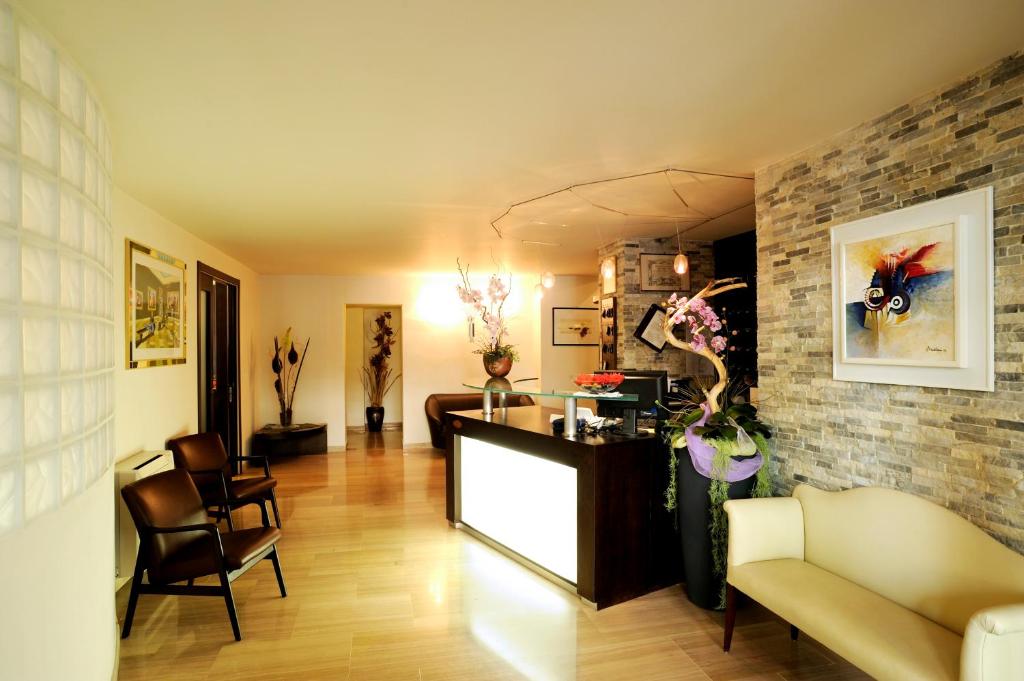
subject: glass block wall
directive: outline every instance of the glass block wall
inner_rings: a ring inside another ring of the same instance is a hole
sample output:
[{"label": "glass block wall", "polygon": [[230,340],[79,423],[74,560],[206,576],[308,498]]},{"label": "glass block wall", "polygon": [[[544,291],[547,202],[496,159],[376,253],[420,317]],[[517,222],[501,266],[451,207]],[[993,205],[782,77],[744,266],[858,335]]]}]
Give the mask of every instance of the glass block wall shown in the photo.
[{"label": "glass block wall", "polygon": [[0,3],[0,534],[6,533],[67,502],[103,475],[112,464],[114,367],[113,278],[114,253],[110,222],[110,147],[101,111],[81,74],[45,36],[28,25],[10,7]]}]

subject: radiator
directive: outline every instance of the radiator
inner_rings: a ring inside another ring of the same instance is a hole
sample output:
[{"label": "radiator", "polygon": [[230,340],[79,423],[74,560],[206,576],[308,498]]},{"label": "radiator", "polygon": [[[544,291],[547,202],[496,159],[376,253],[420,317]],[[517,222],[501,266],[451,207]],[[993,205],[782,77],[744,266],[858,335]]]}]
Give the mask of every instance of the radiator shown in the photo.
[{"label": "radiator", "polygon": [[116,525],[115,546],[115,579],[117,589],[132,578],[134,571],[139,542],[137,533],[129,511],[121,496],[120,491],[124,486],[141,479],[173,468],[173,459],[170,450],[139,452],[120,461],[115,466]]}]

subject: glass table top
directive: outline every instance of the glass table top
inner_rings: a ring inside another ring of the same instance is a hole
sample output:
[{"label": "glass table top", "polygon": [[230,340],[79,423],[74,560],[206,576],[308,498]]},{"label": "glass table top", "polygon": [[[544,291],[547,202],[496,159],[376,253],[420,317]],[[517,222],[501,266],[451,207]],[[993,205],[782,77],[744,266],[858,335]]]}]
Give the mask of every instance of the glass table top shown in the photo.
[{"label": "glass table top", "polygon": [[483,391],[490,391],[497,394],[520,395],[535,397],[549,397],[561,399],[569,398],[588,399],[595,399],[604,401],[625,402],[638,402],[638,394],[618,394],[614,393],[610,395],[593,394],[583,391],[546,391],[538,389],[521,388],[506,379],[500,378],[493,378],[482,384],[463,383],[464,387],[474,390]]}]

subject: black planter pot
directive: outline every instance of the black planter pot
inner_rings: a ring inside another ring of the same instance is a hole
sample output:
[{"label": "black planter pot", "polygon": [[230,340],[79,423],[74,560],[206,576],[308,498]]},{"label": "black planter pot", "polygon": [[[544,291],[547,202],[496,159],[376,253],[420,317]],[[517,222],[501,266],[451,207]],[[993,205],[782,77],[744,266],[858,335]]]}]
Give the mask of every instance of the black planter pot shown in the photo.
[{"label": "black planter pot", "polygon": [[[713,573],[712,546],[709,528],[710,520],[710,505],[708,493],[711,481],[696,471],[686,449],[677,450],[678,461],[677,470],[677,509],[681,540],[684,578],[687,594],[691,602],[703,608],[714,609],[718,607],[722,581]],[[728,495],[730,499],[749,498],[756,481],[756,475],[744,480],[729,484]]]},{"label": "black planter pot", "polygon": [[374,407],[373,406],[365,408],[367,429],[368,432],[381,432],[384,420],[384,415],[385,411],[383,407]]}]

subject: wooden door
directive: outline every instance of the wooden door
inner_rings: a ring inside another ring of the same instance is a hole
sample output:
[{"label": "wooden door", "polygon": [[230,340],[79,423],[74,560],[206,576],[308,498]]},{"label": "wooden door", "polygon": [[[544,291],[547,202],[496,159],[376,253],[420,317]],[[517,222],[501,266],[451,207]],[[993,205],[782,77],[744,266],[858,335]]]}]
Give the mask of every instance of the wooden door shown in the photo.
[{"label": "wooden door", "polygon": [[233,459],[241,455],[239,387],[239,303],[240,285],[237,279],[209,267],[200,262],[198,266],[198,363],[199,432],[218,432],[229,455]]}]

